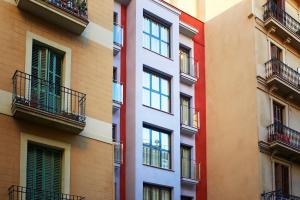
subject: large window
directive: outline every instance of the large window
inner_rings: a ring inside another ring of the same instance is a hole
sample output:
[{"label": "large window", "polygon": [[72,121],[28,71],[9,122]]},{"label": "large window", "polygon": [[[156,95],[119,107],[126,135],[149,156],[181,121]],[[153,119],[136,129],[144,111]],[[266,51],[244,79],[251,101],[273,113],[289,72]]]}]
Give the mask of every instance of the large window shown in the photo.
[{"label": "large window", "polygon": [[158,167],[166,169],[170,169],[171,167],[171,157],[170,138],[170,134],[154,129],[149,128],[144,126],[143,131],[143,163],[151,166]]},{"label": "large window", "polygon": [[143,41],[143,45],[144,47],[162,55],[168,57],[170,57],[170,39],[169,28],[160,23],[156,22],[158,21],[153,20],[146,16],[144,16]]},{"label": "large window", "polygon": [[145,184],[144,183],[143,192],[143,200],[171,200],[171,189],[169,188],[156,186]]},{"label": "large window", "polygon": [[144,71],[143,76],[143,104],[147,106],[167,112],[170,112],[170,81],[157,75]]}]

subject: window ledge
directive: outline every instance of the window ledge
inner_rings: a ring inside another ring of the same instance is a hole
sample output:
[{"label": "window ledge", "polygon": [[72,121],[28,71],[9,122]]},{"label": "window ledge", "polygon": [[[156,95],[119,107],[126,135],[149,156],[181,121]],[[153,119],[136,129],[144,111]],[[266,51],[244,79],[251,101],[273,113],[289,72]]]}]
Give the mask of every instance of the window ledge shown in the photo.
[{"label": "window ledge", "polygon": [[154,168],[163,170],[171,172],[175,172],[175,170],[171,169],[167,169],[163,168],[150,165],[144,164],[142,165],[144,166]]},{"label": "window ledge", "polygon": [[143,46],[143,50],[144,49],[158,55],[165,58],[170,60],[173,61],[175,60],[171,59],[173,58],[167,57],[152,50]]},{"label": "window ledge", "polygon": [[158,109],[154,108],[150,106],[145,105],[143,104],[144,107],[152,109],[160,112],[174,116],[174,114],[170,112],[168,112]]}]

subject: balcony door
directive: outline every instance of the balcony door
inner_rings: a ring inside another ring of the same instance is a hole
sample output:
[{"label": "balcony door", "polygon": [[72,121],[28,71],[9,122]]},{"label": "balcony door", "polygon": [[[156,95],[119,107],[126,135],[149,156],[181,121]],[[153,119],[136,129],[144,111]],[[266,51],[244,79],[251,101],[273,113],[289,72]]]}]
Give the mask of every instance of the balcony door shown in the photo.
[{"label": "balcony door", "polygon": [[63,152],[60,150],[47,147],[40,145],[29,143],[27,151],[27,163],[26,182],[27,192],[26,196],[26,200],[41,200],[56,199],[60,199],[62,176],[62,156]]},{"label": "balcony door", "polygon": [[273,101],[273,117],[274,123],[275,133],[283,134],[284,117],[284,106],[278,103]]},{"label": "balcony door", "polygon": [[32,69],[31,92],[31,105],[40,109],[45,110],[49,112],[57,113],[60,111],[61,99],[61,92],[62,70],[62,55],[49,48],[40,45],[34,44],[32,52]]},{"label": "balcony door", "polygon": [[287,197],[288,197],[289,193],[289,187],[290,189],[289,182],[289,167],[285,165],[279,163],[275,163],[275,190],[277,191],[281,191],[284,196]]},{"label": "balcony door", "polygon": [[185,74],[192,75],[191,72],[191,68],[189,58],[189,50],[184,48],[180,47],[180,71]]},{"label": "balcony door", "polygon": [[190,102],[190,98],[185,96],[181,96],[181,123],[185,125],[190,126],[191,124],[191,115]]},{"label": "balcony door", "polygon": [[191,147],[183,146],[181,146],[181,176],[185,178],[191,178],[192,174],[191,173]]}]

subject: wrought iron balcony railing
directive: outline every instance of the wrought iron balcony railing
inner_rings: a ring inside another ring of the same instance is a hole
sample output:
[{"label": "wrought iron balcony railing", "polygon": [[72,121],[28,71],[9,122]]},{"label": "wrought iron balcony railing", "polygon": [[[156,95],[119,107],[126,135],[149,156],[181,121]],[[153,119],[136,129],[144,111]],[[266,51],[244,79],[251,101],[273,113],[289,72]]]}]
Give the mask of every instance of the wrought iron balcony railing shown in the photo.
[{"label": "wrought iron balcony railing", "polygon": [[123,102],[123,84],[117,81],[113,80],[112,89],[113,92],[112,97],[113,102],[118,104],[122,104]]},{"label": "wrought iron balcony railing", "polygon": [[180,72],[187,75],[192,77],[196,79],[198,79],[199,65],[198,61],[196,60],[192,57],[188,57],[186,54],[180,53],[180,57],[179,55],[180,61]]},{"label": "wrought iron balcony railing", "polygon": [[181,105],[181,125],[182,125],[197,129],[200,128],[199,121],[199,112],[196,112],[195,109],[184,105]]},{"label": "wrought iron balcony railing", "polygon": [[275,142],[279,142],[284,144],[297,150],[300,150],[300,134],[299,132],[288,127],[279,123],[274,123],[267,127],[268,141],[270,143]]},{"label": "wrought iron balcony railing", "polygon": [[123,162],[123,144],[118,142],[115,142],[114,145],[114,163],[117,164],[122,164]]},{"label": "wrought iron balcony railing", "polygon": [[277,6],[273,1],[269,1],[263,6],[264,8],[264,15],[263,17],[265,21],[271,17],[275,18],[278,22],[290,31],[300,37],[300,22],[295,19],[282,9]]},{"label": "wrought iron balcony railing", "polygon": [[123,27],[121,25],[114,23],[113,28],[114,28],[113,31],[113,38],[114,44],[120,47],[124,46],[123,45]]},{"label": "wrought iron balcony railing", "polygon": [[12,185],[8,190],[8,194],[9,200],[85,200],[85,197],[78,196],[74,195],[59,193],[48,191],[33,189],[20,186]]},{"label": "wrought iron balcony railing", "polygon": [[181,160],[181,176],[183,179],[187,179],[197,181],[201,180],[200,179],[200,164],[194,160],[187,158],[182,157]]},{"label": "wrought iron balcony railing", "polygon": [[88,19],[87,4],[87,0],[42,0],[64,11],[82,19],[83,20],[87,21]]},{"label": "wrought iron balcony railing", "polygon": [[264,193],[261,194],[261,199],[264,200],[300,200],[300,197],[288,194],[285,194],[282,190],[278,190],[276,191],[275,191]]},{"label": "wrought iron balcony railing", "polygon": [[296,89],[300,89],[300,74],[295,70],[290,67],[284,63],[278,60],[273,58],[265,64],[266,74],[266,79],[272,78],[276,76],[277,77],[281,79],[283,81],[292,86]]},{"label": "wrought iron balcony railing", "polygon": [[82,93],[62,86],[58,84],[54,84],[48,81],[38,78],[34,76],[20,71],[16,71],[13,76],[13,90],[12,103],[13,105],[18,104],[35,109],[61,117],[80,122],[81,123],[85,123],[85,113],[86,95]]}]

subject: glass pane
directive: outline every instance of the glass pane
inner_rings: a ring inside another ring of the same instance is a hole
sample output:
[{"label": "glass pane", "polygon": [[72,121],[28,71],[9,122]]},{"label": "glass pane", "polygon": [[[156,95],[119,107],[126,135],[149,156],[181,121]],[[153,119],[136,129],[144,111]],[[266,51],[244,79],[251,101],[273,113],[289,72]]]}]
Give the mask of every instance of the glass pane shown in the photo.
[{"label": "glass pane", "polygon": [[161,27],[161,40],[162,40],[168,43],[169,41],[169,29],[162,26]]},{"label": "glass pane", "polygon": [[152,90],[159,91],[160,90],[159,87],[159,79],[160,81],[159,77],[158,77],[154,75],[152,75]]},{"label": "glass pane", "polygon": [[159,37],[159,25],[155,22],[152,21],[151,23],[152,25],[152,35],[158,37]]},{"label": "glass pane", "polygon": [[143,200],[152,200],[150,199],[151,197],[151,191],[149,187],[145,186],[144,185],[143,194]]},{"label": "glass pane", "polygon": [[182,116],[182,123],[185,125],[190,125],[190,114],[189,107],[185,105],[182,105],[182,112],[181,110],[182,114],[181,112]]},{"label": "glass pane", "polygon": [[147,128],[143,128],[143,144],[150,144],[150,130]]},{"label": "glass pane", "polygon": [[160,150],[159,150],[152,148],[151,151],[151,161],[152,161],[151,165],[153,166],[160,167]]},{"label": "glass pane", "polygon": [[143,105],[150,106],[150,91],[146,89],[143,89]]},{"label": "glass pane", "polygon": [[160,200],[159,197],[159,189],[157,188],[152,188],[152,199],[150,200]]},{"label": "glass pane", "polygon": [[151,95],[151,107],[158,109],[160,109],[160,95],[158,93],[152,92]]},{"label": "glass pane", "polygon": [[170,153],[168,152],[162,151],[162,166],[161,167],[165,169],[170,169]]},{"label": "glass pane", "polygon": [[166,112],[170,112],[170,108],[169,97],[167,97],[163,95],[161,97],[161,110]]},{"label": "glass pane", "polygon": [[170,150],[169,145],[170,145],[169,140],[169,134],[163,133],[161,133],[161,148],[165,150]]},{"label": "glass pane", "polygon": [[169,45],[167,43],[161,42],[161,55],[166,56],[164,57],[169,57]]},{"label": "glass pane", "polygon": [[151,50],[157,53],[159,53],[159,40],[153,37],[151,37]]},{"label": "glass pane", "polygon": [[143,75],[143,87],[149,88],[150,90],[150,74],[146,72],[144,72]]},{"label": "glass pane", "polygon": [[183,157],[182,160],[182,169],[181,174],[182,172],[182,177],[189,178],[190,178],[190,169],[191,171],[190,160],[188,159]]},{"label": "glass pane", "polygon": [[169,81],[164,79],[161,79],[161,93],[169,96]]},{"label": "glass pane", "polygon": [[171,200],[171,198],[170,191],[168,190],[161,190],[161,200]]},{"label": "glass pane", "polygon": [[154,130],[152,130],[152,146],[157,147],[161,146],[160,145],[160,133]]},{"label": "glass pane", "polygon": [[188,54],[185,52],[181,51],[180,56],[180,62],[181,72],[186,73],[184,74],[189,74],[189,61]]},{"label": "glass pane", "polygon": [[143,46],[146,48],[150,49],[150,36],[145,33],[143,35]]},{"label": "glass pane", "polygon": [[144,18],[144,32],[149,33],[150,33],[150,20],[148,18]]},{"label": "glass pane", "polygon": [[150,147],[144,146],[143,147],[143,164],[150,165],[151,164],[150,161]]}]

